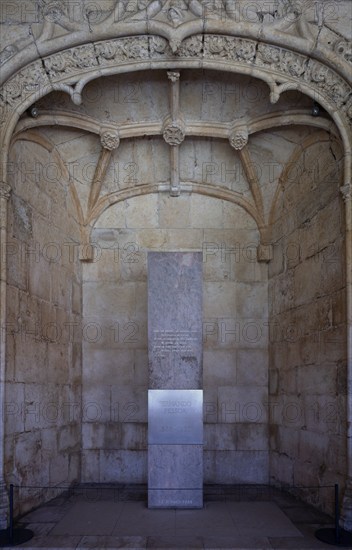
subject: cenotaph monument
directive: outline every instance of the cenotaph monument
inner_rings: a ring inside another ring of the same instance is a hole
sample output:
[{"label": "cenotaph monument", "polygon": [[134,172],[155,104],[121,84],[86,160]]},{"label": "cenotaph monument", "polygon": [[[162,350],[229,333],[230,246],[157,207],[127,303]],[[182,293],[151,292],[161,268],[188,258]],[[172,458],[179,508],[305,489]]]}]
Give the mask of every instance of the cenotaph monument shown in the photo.
[{"label": "cenotaph monument", "polygon": [[203,401],[202,380],[202,252],[149,252],[148,257],[148,333],[149,367],[148,416],[148,507],[153,508],[201,508],[203,504]]}]

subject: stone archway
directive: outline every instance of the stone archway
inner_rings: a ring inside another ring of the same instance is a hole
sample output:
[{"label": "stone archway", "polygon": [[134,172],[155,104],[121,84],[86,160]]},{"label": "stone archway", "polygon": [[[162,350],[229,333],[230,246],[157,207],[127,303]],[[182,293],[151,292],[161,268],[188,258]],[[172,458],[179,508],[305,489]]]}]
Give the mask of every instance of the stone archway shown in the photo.
[{"label": "stone archway", "polygon": [[[148,8],[146,15],[141,11],[139,22],[129,22],[128,13],[120,24],[120,30],[113,33],[114,38],[104,36],[102,28],[96,30],[93,43],[85,44],[85,31],[70,29],[72,35],[65,39],[65,49],[60,47],[60,40],[56,41],[55,51],[51,51],[50,34],[53,28],[46,24],[43,36],[47,42],[40,60],[28,49],[24,57],[29,64],[20,59],[17,72],[7,79],[0,94],[3,117],[2,133],[3,137],[1,203],[3,218],[1,233],[2,243],[6,242],[6,212],[10,189],[7,184],[6,172],[8,147],[20,115],[42,97],[55,90],[68,93],[75,104],[80,104],[83,88],[97,77],[152,69],[169,70],[171,109],[170,118],[153,125],[142,124],[138,130],[113,124],[102,127],[96,120],[81,119],[59,113],[41,115],[33,126],[50,124],[54,115],[55,123],[82,128],[100,135],[102,147],[90,198],[90,214],[81,218],[81,245],[89,244],[90,224],[107,206],[131,196],[131,191],[99,198],[100,175],[107,170],[112,151],[119,146],[120,140],[138,135],[162,135],[170,147],[171,165],[177,168],[179,147],[186,136],[214,136],[229,140],[232,147],[239,152],[251,186],[252,202],[247,202],[240,196],[225,190],[213,190],[196,182],[191,184],[191,190],[240,204],[256,218],[261,234],[261,247],[259,253],[264,261],[271,260],[270,237],[261,212],[261,199],[246,150],[248,136],[263,128],[285,124],[306,124],[310,122],[324,130],[332,131],[332,124],[325,120],[311,119],[308,112],[298,112],[287,119],[283,113],[273,119],[246,120],[245,124],[234,120],[220,127],[213,123],[204,130],[204,124],[185,125],[178,108],[178,72],[184,69],[220,70],[259,78],[269,85],[271,102],[276,102],[284,91],[295,89],[318,101],[328,112],[337,125],[344,147],[344,183],[342,191],[346,200],[346,279],[349,312],[351,307],[350,241],[351,205],[350,189],[351,147],[350,121],[352,117],[351,89],[346,77],[350,68],[345,53],[345,46],[341,44],[338,57],[334,52],[318,47],[312,50],[312,37],[293,39],[294,35],[301,32],[304,19],[300,17],[293,35],[284,28],[292,29],[292,13],[265,27],[261,26],[262,36],[260,41],[255,39],[259,25],[238,25],[234,33],[233,24],[239,14],[234,12],[225,24],[211,13],[208,18],[199,18],[200,3],[190,8],[188,22],[179,26],[157,19],[165,16],[161,1],[156,8]],[[2,261],[2,280],[1,323],[5,326],[6,314],[6,262]],[[182,182],[177,178],[170,181],[170,192],[177,196],[184,188],[190,190],[190,182]],[[351,367],[351,328],[349,324],[348,349],[348,373]],[[18,132],[26,130],[34,124],[25,119],[19,123]],[[138,193],[158,192],[162,189],[155,185]],[[1,356],[1,369],[5,373],[5,344]],[[16,50],[8,50],[8,59],[16,59]],[[2,439],[5,430],[2,424]],[[346,527],[349,520],[346,514]]]}]

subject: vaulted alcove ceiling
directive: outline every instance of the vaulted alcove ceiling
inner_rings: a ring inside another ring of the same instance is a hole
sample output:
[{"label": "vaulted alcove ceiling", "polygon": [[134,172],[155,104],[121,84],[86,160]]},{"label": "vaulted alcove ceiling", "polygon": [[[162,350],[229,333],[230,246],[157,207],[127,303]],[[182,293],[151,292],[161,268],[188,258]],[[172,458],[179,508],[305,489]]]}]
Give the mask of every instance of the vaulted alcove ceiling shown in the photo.
[{"label": "vaulted alcove ceiling", "polygon": [[[280,166],[281,175],[271,198],[262,196],[264,192],[256,170],[258,163],[249,145],[252,136],[261,132],[293,126],[311,127],[317,130],[309,139],[309,143],[338,139],[338,132],[334,123],[323,111],[319,117],[312,116],[311,106],[307,101],[297,105],[289,101],[281,108],[277,107],[268,112],[265,106],[245,116],[235,111],[232,120],[223,115],[220,119],[192,119],[182,111],[182,95],[183,75],[178,71],[161,71],[158,77],[168,83],[168,113],[161,112],[143,119],[130,120],[127,114],[124,120],[102,119],[90,111],[89,101],[83,102],[84,110],[69,104],[60,109],[55,109],[55,100],[60,104],[60,97],[55,97],[38,103],[38,116],[32,118],[25,114],[18,123],[11,143],[21,140],[32,141],[49,150],[55,150],[65,171],[61,172],[69,184],[81,229],[82,243],[87,251],[92,228],[103,212],[111,205],[133,197],[151,193],[164,192],[177,197],[183,192],[193,192],[231,202],[240,206],[254,219],[259,230],[261,243],[258,253],[259,260],[268,261],[272,258],[270,229],[275,213],[275,207],[290,166]],[[119,158],[120,141],[146,138],[162,139],[169,150],[169,172],[168,181],[142,181],[126,188],[104,189],[104,184],[115,155]],[[233,150],[233,154],[238,158],[249,193],[239,189],[231,189],[221,183],[220,179],[209,182],[206,177],[199,181],[181,178],[180,151],[185,141],[191,138],[219,140]],[[77,185],[51,139],[38,129],[48,127],[65,127],[82,131],[96,136],[100,143],[100,148],[91,182],[86,204],[80,195]],[[289,165],[302,154],[302,144],[298,144],[289,159]],[[214,86],[206,71],[203,76],[208,87]],[[254,86],[257,81],[252,79],[242,85],[245,91],[250,82]],[[109,84],[116,87],[120,83],[115,79]],[[98,86],[105,87],[103,78]],[[237,111],[241,105],[236,101]],[[48,109],[49,102],[54,108]],[[185,79],[190,78],[185,71]]]}]

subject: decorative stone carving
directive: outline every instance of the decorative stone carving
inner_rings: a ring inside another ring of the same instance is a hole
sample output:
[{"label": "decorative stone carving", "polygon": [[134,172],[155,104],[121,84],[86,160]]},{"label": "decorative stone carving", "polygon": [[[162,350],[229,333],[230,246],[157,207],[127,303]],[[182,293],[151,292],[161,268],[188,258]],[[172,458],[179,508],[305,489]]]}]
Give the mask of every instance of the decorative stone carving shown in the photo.
[{"label": "decorative stone carving", "polygon": [[241,150],[248,142],[248,130],[245,126],[240,128],[236,129],[231,133],[229,138],[230,144],[235,150]]},{"label": "decorative stone carving", "polygon": [[108,129],[108,130],[103,129],[100,134],[101,142],[102,146],[106,149],[110,151],[111,151],[118,148],[120,143],[120,140],[118,132],[113,130]]},{"label": "decorative stone carving", "polygon": [[100,65],[107,65],[114,64],[118,61],[119,62],[129,61],[135,59],[149,59],[149,36],[139,36],[138,37],[118,39],[112,41],[110,40],[106,42],[100,42],[95,45],[95,54],[97,57]]},{"label": "decorative stone carving", "polygon": [[77,47],[51,56],[44,59],[44,63],[50,77],[55,80],[59,79],[64,75],[69,75],[83,69],[89,69],[98,65],[93,44],[88,44],[86,45]]},{"label": "decorative stone carving", "polygon": [[308,63],[308,69],[305,74],[305,80],[313,83],[339,107],[345,103],[351,91],[350,86],[331,69],[320,63],[314,60],[310,60]]},{"label": "decorative stone carving", "polygon": [[167,19],[174,25],[172,26],[177,26],[182,23],[185,19],[185,12],[187,12],[187,7],[184,1],[182,0],[173,0],[169,5],[167,9]]},{"label": "decorative stone carving", "polygon": [[39,93],[46,88],[50,88],[50,83],[40,61],[36,61],[14,75],[14,77],[7,81],[0,92],[0,105],[3,109],[6,104],[11,107],[18,105],[26,98],[32,94]]},{"label": "decorative stone carving", "polygon": [[282,55],[281,62],[281,68],[286,72],[292,76],[297,77],[301,77],[305,71],[307,62],[307,59],[292,52],[285,51]]},{"label": "decorative stone carving", "polygon": [[280,64],[280,48],[263,44],[259,44],[258,47],[256,62],[257,65],[268,66],[272,68],[279,68]]},{"label": "decorative stone carving", "polygon": [[4,182],[0,182],[0,198],[2,198],[6,200],[10,200],[8,199],[10,198],[12,189],[11,188],[8,184]]},{"label": "decorative stone carving", "polygon": [[[102,36],[106,36],[107,30],[110,29],[110,36],[122,35],[120,28],[125,32],[125,25],[138,23],[144,26],[146,33],[149,22],[154,19],[157,25],[162,14],[161,24],[173,28],[201,19],[204,24],[211,23],[214,19],[220,21],[233,21],[235,25],[239,23],[247,28],[254,38],[258,33],[258,25],[264,25],[269,33],[283,32],[291,36],[300,36],[307,42],[312,42],[315,36],[314,27],[324,27],[325,19],[321,5],[316,5],[316,18],[314,23],[306,18],[304,2],[294,0],[283,0],[279,2],[259,3],[257,9],[251,9],[249,17],[247,4],[233,0],[115,0],[107,10],[97,2],[89,3],[80,10],[72,6],[64,0],[40,0],[38,7],[40,18],[44,23],[42,31],[35,41],[41,46],[56,36],[65,37],[68,45],[72,44],[70,33],[87,31],[87,21],[90,34],[89,41],[100,41]],[[350,42],[336,34],[336,42],[326,46],[344,62],[352,63],[352,46]],[[23,50],[23,37],[16,42],[7,46],[0,54],[0,65],[11,61],[12,57]],[[171,37],[170,46],[174,53],[178,51],[180,44],[180,39]]]},{"label": "decorative stone carving", "polygon": [[251,61],[252,62],[254,60],[256,52],[256,43],[248,40],[239,39],[237,40],[236,49],[236,55],[239,60],[243,60],[247,62]]},{"label": "decorative stone carving", "polygon": [[165,142],[172,146],[178,146],[184,141],[185,137],[185,133],[184,126],[178,121],[174,121],[164,126],[163,137]]},{"label": "decorative stone carving", "polygon": [[[172,56],[172,51],[168,41],[164,38],[159,36],[151,36],[149,42],[150,54],[153,59],[157,58],[160,56]],[[180,41],[178,41],[178,45],[180,45]]]},{"label": "decorative stone carving", "polygon": [[[0,92],[0,125],[13,115],[14,109],[22,103],[24,99],[37,99],[52,89],[64,84],[68,93],[67,78],[70,78],[69,84],[77,82],[82,74],[102,68],[147,60],[186,59],[195,58],[197,62],[216,59],[253,66],[277,74],[277,81],[285,83],[286,79],[290,82],[303,81],[322,95],[333,110],[339,109],[346,113],[346,118],[352,119],[352,103],[349,98],[352,92],[351,87],[339,74],[319,61],[286,49],[237,37],[217,35],[194,35],[184,40],[180,46],[178,38],[172,46],[178,50],[174,55],[168,42],[164,37],[143,35],[134,37],[125,37],[76,47],[44,58],[45,70],[41,61],[33,62],[9,79]],[[182,132],[178,132],[177,141],[182,139]],[[177,134],[173,128],[168,133]],[[31,94],[37,94],[36,98],[30,98]]]},{"label": "decorative stone carving", "polygon": [[65,8],[62,2],[57,0],[53,1],[49,0],[42,8],[42,15],[45,20],[49,22],[59,24],[64,23],[65,18],[67,17],[65,12]]},{"label": "decorative stone carving", "polygon": [[180,78],[180,72],[176,71],[168,71],[167,73],[169,80],[173,83],[177,82]]},{"label": "decorative stone carving", "polygon": [[7,46],[0,52],[0,66],[4,64],[7,61],[14,55],[18,52],[18,48],[16,45],[12,44],[11,44]]},{"label": "decorative stone carving", "polygon": [[339,39],[334,45],[334,51],[341,56],[343,56],[344,59],[350,63],[352,63],[352,42],[344,39]]},{"label": "decorative stone carving", "polygon": [[256,51],[256,43],[253,41],[231,37],[223,36],[214,36],[210,35],[205,37],[204,44],[204,51],[206,56],[213,57],[218,57],[238,60],[240,62],[250,63],[254,60]]},{"label": "decorative stone carving", "polygon": [[[202,35],[196,35],[189,38],[185,39],[177,49],[177,57],[200,57],[203,53],[203,39]],[[171,46],[171,41],[170,44]]]}]

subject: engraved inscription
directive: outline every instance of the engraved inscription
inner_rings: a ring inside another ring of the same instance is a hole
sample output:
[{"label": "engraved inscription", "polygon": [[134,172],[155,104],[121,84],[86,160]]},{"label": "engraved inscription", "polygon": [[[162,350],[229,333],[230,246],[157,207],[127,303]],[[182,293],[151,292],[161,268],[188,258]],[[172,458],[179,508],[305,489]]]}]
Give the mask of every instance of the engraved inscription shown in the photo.
[{"label": "engraved inscription", "polygon": [[152,351],[155,357],[163,358],[170,353],[179,353],[185,355],[194,355],[196,352],[196,344],[199,340],[197,331],[175,330],[153,330],[153,344]]},{"label": "engraved inscription", "polygon": [[203,398],[203,394],[202,390],[149,390],[148,395],[148,438],[149,444],[203,444],[203,421],[202,416]]}]

